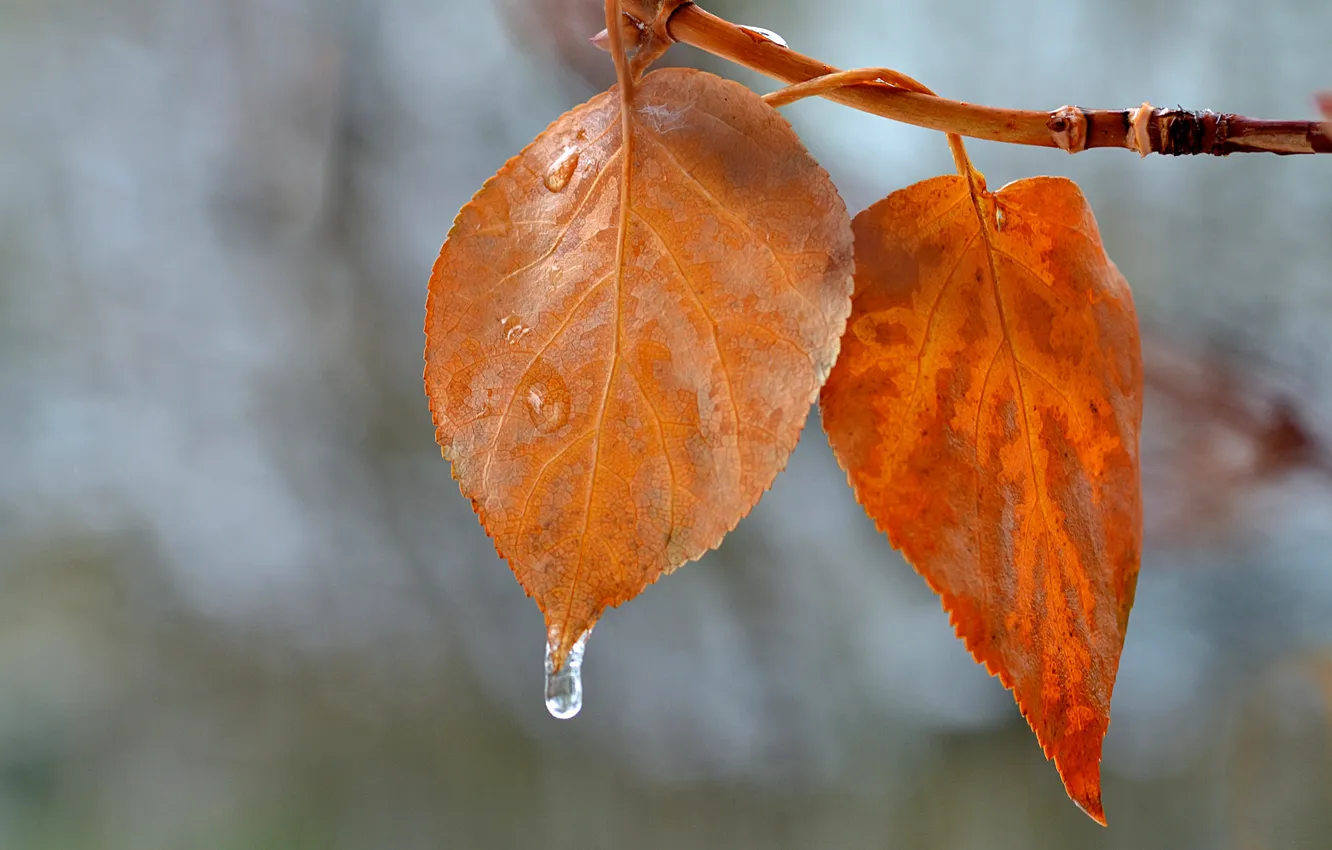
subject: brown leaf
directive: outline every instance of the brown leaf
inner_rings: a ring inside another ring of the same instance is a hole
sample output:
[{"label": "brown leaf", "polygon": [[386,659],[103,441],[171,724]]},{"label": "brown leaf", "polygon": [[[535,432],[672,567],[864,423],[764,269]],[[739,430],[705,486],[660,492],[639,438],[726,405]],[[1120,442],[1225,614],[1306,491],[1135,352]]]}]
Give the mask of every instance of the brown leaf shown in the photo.
[{"label": "brown leaf", "polygon": [[620,203],[624,166],[618,91],[614,89],[565,114],[498,172],[460,213],[433,270],[427,307],[425,380],[440,446],[498,549],[545,614],[555,669],[606,607],[629,600],[659,576],[715,547],[757,501],[789,458],[819,387],[836,357],[850,304],[852,241],[846,209],[826,173],[815,164],[784,119],[747,88],[708,74],[673,68],[648,75],[635,89],[627,211]]},{"label": "brown leaf", "polygon": [[962,176],[927,180],[887,197],[855,218],[856,289],[843,352],[820,398],[823,421],[838,459],[864,508],[939,595],[960,637],[975,656],[1010,689],[1076,803],[1103,824],[1099,777],[1101,745],[1139,565],[1141,530],[1138,454],[1142,377],[1137,323],[1128,286],[1104,252],[1092,214],[1076,184],[1061,178],[1029,178],[973,200]]},{"label": "brown leaf", "polygon": [[[499,0],[494,4],[500,20],[508,30],[515,43],[511,49],[521,50],[524,56],[545,64],[558,64],[595,90],[615,82],[614,68],[604,54],[589,44],[589,38],[605,26],[603,0]],[[636,37],[625,42],[630,46],[636,43]]]},{"label": "brown leaf", "polygon": [[1307,479],[1309,472],[1332,481],[1332,457],[1306,399],[1262,368],[1221,346],[1181,340],[1178,333],[1144,328],[1144,379],[1157,419],[1151,443],[1144,447],[1143,472],[1147,512],[1146,540],[1158,546],[1225,547],[1269,519],[1262,502],[1294,474]]}]

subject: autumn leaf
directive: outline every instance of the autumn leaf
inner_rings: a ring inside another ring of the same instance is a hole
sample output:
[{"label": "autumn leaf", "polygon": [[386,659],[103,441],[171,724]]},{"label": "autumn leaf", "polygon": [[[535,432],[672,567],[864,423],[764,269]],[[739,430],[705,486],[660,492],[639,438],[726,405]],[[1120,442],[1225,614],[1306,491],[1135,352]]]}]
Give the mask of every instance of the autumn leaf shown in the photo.
[{"label": "autumn leaf", "polygon": [[440,446],[501,554],[545,615],[555,670],[605,609],[628,600],[663,574],[715,547],[756,502],[787,462],[819,388],[834,362],[850,308],[852,237],[845,207],[826,173],[810,157],[784,118],[741,85],[697,71],[674,69],[649,74],[635,88],[626,158],[617,88],[567,112],[497,173],[459,214],[432,272],[427,306],[425,383]]},{"label": "autumn leaf", "polygon": [[1214,345],[1183,342],[1164,329],[1143,328],[1144,382],[1156,412],[1155,434],[1170,450],[1159,449],[1144,462],[1144,491],[1153,495],[1145,522],[1145,540],[1169,547],[1188,546],[1225,547],[1269,518],[1257,504],[1268,490],[1294,475],[1332,480],[1332,453],[1318,432],[1307,400],[1291,392],[1263,370]]},{"label": "autumn leaf", "polygon": [[1098,763],[1139,565],[1142,526],[1138,458],[1142,379],[1139,333],[1129,288],[1103,249],[1093,215],[1075,183],[1059,178],[1030,178],[973,198],[964,177],[946,175],[898,191],[855,218],[856,288],[841,357],[821,394],[821,411],[830,442],[861,504],[938,594],[969,651],[1010,689],[1072,798],[1103,824]]}]

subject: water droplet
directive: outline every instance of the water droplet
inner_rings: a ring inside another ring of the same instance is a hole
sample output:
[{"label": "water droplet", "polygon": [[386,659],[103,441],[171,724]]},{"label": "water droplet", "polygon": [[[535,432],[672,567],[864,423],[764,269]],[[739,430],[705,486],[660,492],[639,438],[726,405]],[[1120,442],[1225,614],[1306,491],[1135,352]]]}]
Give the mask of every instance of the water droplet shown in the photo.
[{"label": "water droplet", "polygon": [[789,47],[785,39],[780,35],[770,30],[764,28],[751,26],[739,25],[739,28],[745,30],[758,36],[765,40],[784,48]]},{"label": "water droplet", "polygon": [[532,328],[524,325],[518,320],[514,316],[510,315],[501,320],[501,326],[505,333],[506,342],[511,345],[517,344],[523,337],[532,332]]},{"label": "water droplet", "polygon": [[1006,220],[1004,212],[1002,208],[996,206],[995,215],[995,227],[996,231],[1002,231],[1005,225]]},{"label": "water droplet", "polygon": [[549,191],[557,193],[562,191],[568,185],[576,170],[579,162],[580,150],[572,146],[565,146],[559,156],[551,163],[544,176],[543,180],[544,184]]},{"label": "water droplet", "polygon": [[546,647],[544,666],[545,672],[545,704],[550,714],[558,719],[570,719],[581,710],[583,693],[581,678],[581,669],[588,638],[590,634],[590,630],[581,635],[570,650],[561,669],[555,672],[552,655],[553,647],[549,640]]},{"label": "water droplet", "polygon": [[563,427],[570,418],[571,398],[565,381],[555,369],[543,358],[539,358],[529,369],[527,378],[519,388],[519,396],[533,425],[542,433],[551,433]]}]

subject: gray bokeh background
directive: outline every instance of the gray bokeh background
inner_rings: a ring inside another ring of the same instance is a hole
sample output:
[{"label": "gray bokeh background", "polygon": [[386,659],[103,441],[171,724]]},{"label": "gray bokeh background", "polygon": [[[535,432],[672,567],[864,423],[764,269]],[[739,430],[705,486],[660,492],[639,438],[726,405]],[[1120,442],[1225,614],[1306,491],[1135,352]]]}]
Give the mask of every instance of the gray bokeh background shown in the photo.
[{"label": "gray bokeh background", "polygon": [[[1332,438],[1332,157],[1186,160],[970,145],[992,186],[1038,172],[1077,178],[1096,208],[1108,248],[1132,284],[1155,356],[1212,404],[1181,393],[1149,393],[1144,450],[1149,542],[1115,698],[1104,762],[1108,831],[1071,805],[1007,694],[968,658],[935,599],[859,511],[814,419],[785,474],[721,548],[603,618],[587,649],[585,710],[570,723],[550,719],[541,702],[542,619],[493,550],[436,449],[420,379],[425,279],[454,215],[481,183],[555,117],[611,82],[610,61],[583,41],[600,26],[598,4],[569,0],[101,0],[0,0],[0,848],[165,848],[708,847],[1330,847],[1332,836],[1332,483],[1318,446]],[[955,98],[1015,107],[1185,105],[1270,117],[1311,117],[1311,92],[1332,86],[1332,4],[1317,0],[1120,3],[948,0],[717,1],[712,11],[782,33],[795,48],[844,67],[890,64]],[[942,137],[817,101],[786,111],[855,211],[895,189],[952,168]],[[1283,404],[1312,448],[1298,462],[1254,473],[1266,445],[1242,424]],[[679,46],[669,55],[771,89],[759,78]]]}]

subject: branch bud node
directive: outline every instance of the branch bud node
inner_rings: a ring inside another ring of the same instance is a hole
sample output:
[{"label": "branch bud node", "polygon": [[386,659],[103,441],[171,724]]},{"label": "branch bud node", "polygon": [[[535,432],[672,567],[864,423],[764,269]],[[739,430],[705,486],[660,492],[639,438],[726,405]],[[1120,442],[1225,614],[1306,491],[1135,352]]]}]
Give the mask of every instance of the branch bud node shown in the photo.
[{"label": "branch bud node", "polygon": [[1047,125],[1057,146],[1072,155],[1086,149],[1088,121],[1085,111],[1078,107],[1066,105],[1051,113]]}]

